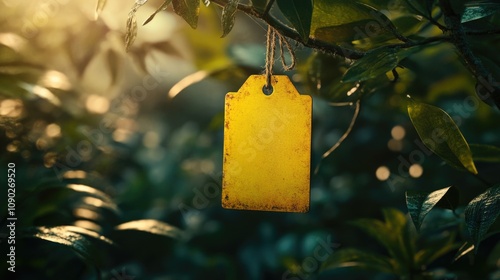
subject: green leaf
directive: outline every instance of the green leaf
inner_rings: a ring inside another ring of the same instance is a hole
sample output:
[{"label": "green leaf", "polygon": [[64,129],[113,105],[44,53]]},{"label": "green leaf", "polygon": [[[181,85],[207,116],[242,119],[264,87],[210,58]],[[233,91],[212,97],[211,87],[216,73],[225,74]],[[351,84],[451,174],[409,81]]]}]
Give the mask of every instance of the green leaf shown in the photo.
[{"label": "green leaf", "polygon": [[455,244],[454,241],[456,236],[457,235],[453,232],[444,231],[439,237],[435,239],[430,242],[426,242],[422,249],[417,252],[414,257],[416,267],[423,267],[428,265],[432,263],[433,261],[449,252],[458,248],[459,244]]},{"label": "green leaf", "polygon": [[407,229],[407,220],[405,216],[401,211],[394,209],[383,209],[383,211],[385,222],[373,219],[360,219],[351,223],[356,226],[374,238],[386,248],[392,258],[394,258],[398,266],[394,268],[399,272],[409,265],[413,258],[413,241],[410,240]]},{"label": "green leaf", "polygon": [[126,230],[132,230],[146,232],[153,234],[158,235],[179,239],[182,237],[182,231],[175,227],[160,221],[156,220],[148,219],[139,220],[127,222],[116,226],[116,229],[121,231]]},{"label": "green leaf", "polygon": [[224,7],[222,13],[222,17],[221,21],[223,32],[222,36],[220,37],[225,37],[232,29],[234,25],[235,21],[235,16],[237,11],[238,3],[239,5],[239,0],[229,0],[227,4]]},{"label": "green leaf", "polygon": [[438,203],[446,198],[451,207],[455,208],[458,203],[458,191],[454,187],[450,186],[450,187],[445,188],[429,193],[421,191],[413,191],[411,190],[406,192],[406,202],[409,213],[415,226],[418,231],[425,217]]},{"label": "green leaf", "polygon": [[311,0],[277,0],[278,7],[285,16],[290,22],[297,31],[304,42],[308,41],[310,32],[313,9],[313,4]]},{"label": "green leaf", "polygon": [[405,49],[385,48],[381,48],[370,52],[360,59],[355,62],[344,74],[341,81],[342,83],[350,82],[365,81],[386,73],[396,67],[400,61],[419,50],[420,50],[419,46],[413,48]]},{"label": "green leaf", "polygon": [[496,184],[496,185],[488,189],[483,193],[473,199],[467,206],[465,210],[465,221],[472,241],[475,246],[475,251],[476,253],[480,242],[486,234],[491,225],[495,222],[500,212],[500,184]]},{"label": "green leaf", "polygon": [[143,26],[150,22],[156,15],[157,14],[162,11],[166,10],[168,6],[172,1],[173,0],[165,0],[157,9],[153,14],[152,14],[144,21]]},{"label": "green leaf", "polygon": [[480,19],[492,15],[497,12],[500,8],[500,4],[496,1],[471,1],[465,4],[465,9],[462,14],[461,21],[463,23]]},{"label": "green leaf", "polygon": [[415,128],[424,145],[444,160],[450,165],[460,170],[466,170],[473,174],[478,174],[477,170],[474,164],[471,151],[467,142],[457,126],[451,117],[446,112],[439,108],[434,106],[418,102],[411,99],[408,105],[408,113]]},{"label": "green leaf", "polygon": [[311,22],[311,32],[316,39],[332,43],[349,42],[366,38],[384,37],[386,39],[394,39],[394,34],[396,30],[394,26],[387,17],[377,10],[365,4],[349,0],[339,0],[335,1],[327,0],[317,0],[313,2],[313,10]]},{"label": "green leaf", "polygon": [[333,269],[349,267],[371,270],[388,273],[395,273],[393,266],[390,259],[385,256],[379,254],[368,252],[363,251],[358,249],[350,248],[346,248],[333,253],[321,266],[321,271],[329,270]]},{"label": "green leaf", "polygon": [[472,153],[473,159],[476,162],[500,162],[500,148],[495,146],[490,145],[474,144],[469,144]]},{"label": "green leaf", "polygon": [[269,2],[269,0],[250,0],[252,7],[258,11],[258,12],[263,13],[266,9],[267,6]]},{"label": "green leaf", "polygon": [[198,0],[173,0],[173,4],[174,12],[176,13],[184,19],[193,29],[197,29],[198,20],[200,5],[200,1]]},{"label": "green leaf", "polygon": [[98,0],[95,12],[95,20],[97,20],[104,7],[106,3],[106,0]]}]

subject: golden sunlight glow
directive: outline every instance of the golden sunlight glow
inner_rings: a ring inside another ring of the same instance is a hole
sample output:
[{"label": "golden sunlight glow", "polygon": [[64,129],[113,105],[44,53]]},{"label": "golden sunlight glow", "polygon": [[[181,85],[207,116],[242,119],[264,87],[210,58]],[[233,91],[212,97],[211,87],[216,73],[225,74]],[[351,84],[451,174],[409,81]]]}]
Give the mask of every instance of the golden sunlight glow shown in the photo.
[{"label": "golden sunlight glow", "polygon": [[13,152],[18,152],[19,150],[19,146],[20,142],[16,140],[17,141],[13,141],[13,142],[8,144],[6,148],[7,151],[11,152],[15,153]]},{"label": "golden sunlight glow", "polygon": [[423,169],[421,165],[418,164],[414,164],[410,166],[409,171],[410,176],[414,178],[419,178],[423,173]]},{"label": "golden sunlight glow", "polygon": [[403,142],[399,140],[391,139],[388,142],[388,148],[392,151],[398,152],[402,150],[403,148]]},{"label": "golden sunlight glow", "polygon": [[61,130],[60,126],[54,123],[50,124],[46,127],[45,132],[47,136],[53,138],[61,136]]},{"label": "golden sunlight glow", "polygon": [[86,229],[91,230],[94,232],[98,232],[101,230],[101,226],[91,221],[85,220],[78,220],[74,222],[74,226],[79,227],[77,228],[82,228]]},{"label": "golden sunlight glow", "polygon": [[104,204],[104,202],[100,199],[92,197],[87,197],[83,198],[83,200],[84,203],[98,208],[103,206]]},{"label": "golden sunlight glow", "polygon": [[10,117],[15,118],[19,117],[22,113],[23,111],[23,104],[21,100],[17,99],[6,99],[0,102],[0,116]]},{"label": "golden sunlight glow", "polygon": [[75,191],[80,192],[87,193],[101,197],[106,197],[107,195],[103,192],[99,190],[86,185],[80,184],[68,184],[66,187]]},{"label": "golden sunlight glow", "polygon": [[13,49],[17,51],[24,47],[26,43],[26,39],[23,38],[17,34],[13,33],[0,33],[0,43]]},{"label": "golden sunlight glow", "polygon": [[56,163],[57,159],[57,153],[53,152],[47,152],[44,156],[44,166],[47,168],[51,168]]},{"label": "golden sunlight glow", "polygon": [[394,126],[391,131],[391,136],[396,140],[400,140],[404,139],[405,135],[405,130],[402,126],[398,125],[396,126]]},{"label": "golden sunlight glow", "polygon": [[60,72],[54,70],[50,70],[45,73],[40,79],[39,83],[44,86],[48,88],[55,88],[63,90],[67,90],[71,89],[71,84],[69,80],[66,75]]},{"label": "golden sunlight glow", "polygon": [[103,114],[107,112],[109,108],[110,104],[109,100],[107,98],[97,95],[93,94],[89,96],[88,95],[86,102],[86,107],[87,109],[90,113]]},{"label": "golden sunlight glow", "polygon": [[62,105],[60,99],[49,90],[46,88],[41,86],[35,85],[37,86],[33,86],[26,84],[20,86],[30,91],[34,94],[44,99],[45,99],[54,105],[58,106]]},{"label": "golden sunlight glow", "polygon": [[73,213],[75,217],[82,218],[90,220],[96,220],[99,218],[99,214],[97,212],[84,208],[76,208]]},{"label": "golden sunlight glow", "polygon": [[85,179],[87,174],[85,171],[79,170],[70,170],[66,172],[65,172],[63,176],[64,178],[71,179]]},{"label": "golden sunlight glow", "polygon": [[347,96],[350,96],[357,91],[360,85],[359,83],[357,84],[347,92]]},{"label": "golden sunlight glow", "polygon": [[128,130],[120,128],[119,128],[114,131],[112,136],[114,141],[119,142],[124,142],[128,140],[132,133]]},{"label": "golden sunlight glow", "polygon": [[153,149],[154,148],[158,147],[160,140],[160,138],[157,132],[153,131],[150,131],[146,133],[143,138],[143,143],[145,147]]},{"label": "golden sunlight glow", "polygon": [[382,166],[378,167],[375,173],[376,176],[378,180],[383,181],[387,180],[390,176],[390,170],[385,166]]},{"label": "golden sunlight glow", "polygon": [[198,82],[202,80],[208,76],[209,72],[208,72],[204,70],[201,70],[189,75],[182,79],[171,88],[168,94],[168,98],[173,98],[183,90],[193,84]]}]

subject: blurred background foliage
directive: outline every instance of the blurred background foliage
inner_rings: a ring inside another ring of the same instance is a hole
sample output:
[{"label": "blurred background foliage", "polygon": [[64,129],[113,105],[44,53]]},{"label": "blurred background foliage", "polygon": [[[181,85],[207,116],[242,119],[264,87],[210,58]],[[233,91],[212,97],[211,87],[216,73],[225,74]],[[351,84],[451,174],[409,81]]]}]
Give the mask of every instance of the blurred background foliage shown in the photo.
[{"label": "blurred background foliage", "polygon": [[[262,73],[265,57],[265,23],[238,12],[233,30],[221,40],[221,8],[213,3],[200,9],[195,31],[168,7],[145,26],[140,25],[164,2],[151,0],[135,12],[139,26],[136,40],[125,52],[124,36],[132,2],[108,1],[97,19],[93,3],[63,0],[23,1],[2,0],[0,12],[0,139],[2,171],[10,161],[16,164],[16,212],[17,220],[16,275],[20,279],[299,279],[396,279],[410,275],[408,279],[500,279],[498,222],[492,226],[482,246],[453,262],[468,234],[463,219],[465,205],[489,186],[485,182],[498,183],[499,159],[476,164],[482,179],[454,169],[433,154],[416,159],[414,151],[424,151],[406,111],[407,96],[443,108],[456,122],[468,142],[500,146],[499,112],[475,97],[475,81],[450,43],[442,42],[423,45],[397,64],[398,81],[390,70],[374,75],[364,72],[351,80],[343,76],[353,61],[292,44],[298,63],[295,70],[284,73],[276,65],[274,74],[288,74],[301,93],[313,95],[313,113],[311,207],[307,214],[274,213],[223,210],[220,206],[224,94],[237,89],[249,75]],[[367,51],[398,41],[391,32],[360,38],[341,31],[362,21],[364,27],[371,8],[354,9],[347,1],[314,1],[311,36],[341,46]],[[413,8],[430,10],[430,16],[439,20],[441,13],[433,1],[361,1],[391,20],[400,34],[416,39],[442,35],[442,31]],[[438,208],[428,214],[418,234],[408,220],[405,191],[430,192],[453,185],[460,193],[455,209]],[[471,36],[469,43],[494,74],[492,80],[500,78],[498,50],[499,35]],[[350,125],[356,101],[361,99],[361,110],[350,135],[330,156],[322,160],[322,154],[337,142]],[[352,269],[348,260],[372,260],[375,255],[389,263],[369,267],[369,271]],[[368,225],[383,223],[387,229],[401,234],[389,240],[374,236]],[[500,19],[498,12],[472,21],[477,28],[499,27]],[[321,14],[336,2],[341,13],[353,12],[351,18]],[[3,261],[1,270],[5,280],[12,276]],[[287,20],[274,5],[271,10],[282,22]],[[328,260],[317,256],[318,247],[327,252]],[[2,237],[6,236],[5,218],[2,214]],[[9,249],[2,238],[2,254]],[[2,183],[7,181],[6,172],[1,172]],[[7,213],[7,205],[2,202],[2,213]],[[419,250],[426,258],[412,254]]]}]

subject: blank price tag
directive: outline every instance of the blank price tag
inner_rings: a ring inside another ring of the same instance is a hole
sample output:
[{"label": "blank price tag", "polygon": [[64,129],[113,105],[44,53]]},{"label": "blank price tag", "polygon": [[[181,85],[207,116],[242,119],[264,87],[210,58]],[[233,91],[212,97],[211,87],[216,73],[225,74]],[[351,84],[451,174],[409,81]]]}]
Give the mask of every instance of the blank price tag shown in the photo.
[{"label": "blank price tag", "polygon": [[287,212],[305,212],[309,211],[310,193],[310,165],[312,100],[310,96],[299,94],[287,76],[276,75],[271,77],[273,90],[270,95],[263,94],[263,88],[266,83],[266,77],[262,75],[251,75],[238,91],[228,93],[225,98],[225,115],[224,138],[223,173],[222,207],[230,209],[257,210]]}]

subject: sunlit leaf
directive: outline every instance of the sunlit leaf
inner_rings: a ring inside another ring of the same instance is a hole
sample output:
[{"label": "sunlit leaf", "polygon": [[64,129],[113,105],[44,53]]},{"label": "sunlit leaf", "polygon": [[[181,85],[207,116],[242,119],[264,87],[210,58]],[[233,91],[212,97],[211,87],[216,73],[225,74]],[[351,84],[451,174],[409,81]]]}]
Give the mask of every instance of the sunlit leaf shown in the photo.
[{"label": "sunlit leaf", "polygon": [[401,212],[395,209],[383,209],[385,222],[374,219],[360,219],[351,223],[356,226],[368,234],[382,244],[392,257],[398,261],[398,263],[407,263],[413,258],[413,254],[406,230],[407,221],[405,215]]},{"label": "sunlit leaf", "polygon": [[349,42],[366,38],[372,38],[384,36],[388,39],[395,38],[393,34],[397,31],[394,26],[387,17],[375,9],[367,5],[355,1],[345,0],[332,1],[328,0],[318,0],[314,2],[311,26],[311,33],[317,39],[333,43]]},{"label": "sunlit leaf", "polygon": [[497,12],[500,8],[500,3],[497,1],[472,1],[465,3],[465,9],[462,14],[461,21],[463,23],[476,20],[492,15]]},{"label": "sunlit leaf", "polygon": [[173,0],[173,4],[174,12],[176,13],[184,19],[193,29],[197,28],[199,12],[200,1],[198,0]]},{"label": "sunlit leaf", "polygon": [[106,3],[106,0],[98,0],[95,12],[95,19],[97,20],[104,7]]},{"label": "sunlit leaf", "polygon": [[168,6],[172,1],[173,0],[165,0],[157,9],[153,14],[152,14],[144,21],[143,25],[145,25],[151,21],[156,15],[157,14],[162,11],[166,10]]},{"label": "sunlit leaf", "polygon": [[134,13],[130,12],[128,17],[126,26],[125,45],[127,52],[128,50],[135,40],[137,36],[137,23],[135,15],[135,11]]},{"label": "sunlit leaf", "polygon": [[448,187],[429,193],[421,191],[417,191],[411,190],[406,192],[406,202],[409,213],[416,228],[419,230],[422,223],[427,214],[441,201],[444,199],[446,199],[452,208],[456,207],[458,203],[458,194],[457,190],[453,187]]},{"label": "sunlit leaf", "polygon": [[342,78],[342,82],[352,82],[368,80],[384,74],[398,66],[399,62],[414,53],[420,50],[419,46],[412,48],[406,49],[384,48],[378,49],[369,53],[354,63],[344,74]]},{"label": "sunlit leaf", "polygon": [[431,263],[438,258],[459,247],[459,244],[454,243],[456,236],[455,232],[443,232],[438,238],[429,242],[425,243],[425,246],[414,255],[415,266],[419,267],[425,266]]},{"label": "sunlit leaf", "polygon": [[456,261],[462,257],[466,255],[472,251],[474,250],[474,245],[472,244],[468,241],[467,241],[462,244],[462,245],[458,250],[454,257],[454,261]]},{"label": "sunlit leaf", "polygon": [[163,236],[170,237],[178,239],[182,238],[182,231],[175,227],[160,221],[156,220],[148,219],[143,220],[138,220],[124,223],[117,226],[116,227],[117,230],[132,230],[146,232],[157,235],[161,235]]},{"label": "sunlit leaf", "polygon": [[113,242],[109,239],[95,232],[82,228],[74,226],[58,226],[54,227],[40,227],[29,230],[25,233],[25,236],[29,236],[48,241],[66,246],[70,248],[86,259],[88,261],[92,261],[94,255],[98,250],[95,244],[92,243],[92,238],[108,244],[113,245]]},{"label": "sunlit leaf", "polygon": [[467,142],[451,117],[446,112],[439,108],[434,106],[418,102],[410,99],[408,106],[408,113],[415,128],[424,145],[444,160],[450,165],[460,170],[465,170],[474,174],[478,173],[474,164],[471,151]]},{"label": "sunlit leaf", "polygon": [[391,260],[385,256],[379,254],[363,251],[358,249],[350,248],[342,249],[333,253],[321,266],[321,271],[329,270],[333,269],[350,267],[371,270],[388,273],[395,273],[394,269],[391,263]]},{"label": "sunlit leaf", "polygon": [[469,144],[472,153],[473,159],[476,162],[500,162],[500,148],[495,146],[490,145],[476,144]]},{"label": "sunlit leaf", "polygon": [[231,31],[233,27],[235,22],[235,18],[239,1],[240,0],[229,0],[227,4],[224,7],[222,13],[221,23],[222,25],[223,33],[221,37],[225,37]]},{"label": "sunlit leaf", "polygon": [[310,33],[313,8],[313,4],[311,0],[277,0],[278,7],[285,16],[290,22],[297,31],[304,42],[307,42]]},{"label": "sunlit leaf", "polygon": [[490,227],[496,220],[500,212],[500,184],[497,184],[488,189],[483,193],[473,199],[467,206],[465,210],[465,220],[470,236],[475,247],[475,252],[477,252],[479,244],[488,231]]}]

